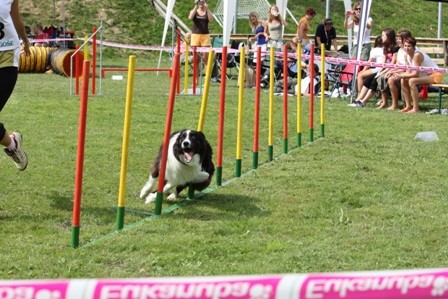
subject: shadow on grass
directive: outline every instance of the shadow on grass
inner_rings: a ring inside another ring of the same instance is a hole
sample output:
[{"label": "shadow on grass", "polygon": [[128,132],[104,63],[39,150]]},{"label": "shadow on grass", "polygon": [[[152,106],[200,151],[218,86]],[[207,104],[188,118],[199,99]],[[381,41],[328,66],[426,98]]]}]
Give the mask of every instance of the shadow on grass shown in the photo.
[{"label": "shadow on grass", "polygon": [[255,198],[246,196],[238,195],[212,194],[207,194],[207,195],[198,199],[191,201],[187,206],[183,207],[181,212],[176,210],[175,213],[177,218],[191,219],[195,219],[203,221],[210,221],[223,220],[231,218],[247,217],[267,217],[271,214],[269,211],[261,209],[257,204],[259,200]]}]

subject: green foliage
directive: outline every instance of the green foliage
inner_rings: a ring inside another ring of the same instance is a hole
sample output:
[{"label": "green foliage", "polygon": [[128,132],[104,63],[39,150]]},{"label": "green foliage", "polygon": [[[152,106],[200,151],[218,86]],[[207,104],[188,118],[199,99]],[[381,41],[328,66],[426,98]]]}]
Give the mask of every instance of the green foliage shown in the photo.
[{"label": "green foliage", "polygon": [[[0,156],[1,187],[0,192],[0,226],[1,238],[0,275],[2,279],[184,276],[316,272],[437,267],[444,266],[448,257],[445,240],[440,235],[447,227],[446,215],[448,211],[445,176],[448,170],[446,155],[448,130],[445,115],[406,115],[398,112],[375,109],[374,103],[363,109],[348,108],[346,99],[325,101],[325,138],[318,138],[320,99],[315,99],[314,143],[309,142],[308,98],[303,98],[302,128],[303,146],[296,149],[296,97],[288,97],[288,122],[289,152],[282,155],[282,123],[283,97],[274,97],[274,162],[267,162],[268,120],[268,93],[261,92],[259,169],[252,171],[254,89],[246,89],[244,93],[242,178],[234,179],[238,94],[235,80],[227,81],[223,170],[224,187],[217,187],[213,181],[211,193],[159,218],[147,218],[145,213],[153,212],[155,205],[146,205],[137,197],[149,174],[149,167],[156,154],[163,136],[169,85],[167,73],[137,72],[135,76],[125,196],[126,204],[125,230],[115,233],[115,221],[118,196],[127,76],[121,81],[111,80],[110,72],[102,82],[102,96],[89,96],[82,195],[80,249],[71,249],[70,241],[78,128],[79,98],[70,95],[70,80],[54,74],[20,74],[16,90],[0,116],[9,130],[21,130],[30,162],[26,172],[18,172],[9,157]],[[172,130],[197,127],[201,96],[180,96],[176,98]],[[217,114],[220,96],[219,85],[212,84],[206,112],[204,130],[216,154],[217,138]],[[435,130],[441,139],[436,142],[421,142],[413,139],[417,132]],[[426,110],[436,107],[436,96],[430,93],[430,98],[422,102],[421,109]],[[127,59],[105,60],[104,66],[127,66]],[[136,67],[155,66],[138,55]],[[163,203],[163,209],[170,207],[170,203]]]}]

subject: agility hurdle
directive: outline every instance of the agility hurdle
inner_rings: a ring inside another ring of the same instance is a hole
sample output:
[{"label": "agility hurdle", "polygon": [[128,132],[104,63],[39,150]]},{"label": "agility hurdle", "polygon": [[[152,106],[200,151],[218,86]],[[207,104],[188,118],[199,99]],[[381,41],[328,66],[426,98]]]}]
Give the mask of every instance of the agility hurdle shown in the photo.
[{"label": "agility hurdle", "polygon": [[[74,95],[79,95],[79,80],[80,76],[78,67],[75,70],[75,75],[72,70],[74,69],[73,65],[80,65],[80,60],[79,53],[83,53],[84,60],[89,60],[89,47],[88,45],[91,40],[92,44],[92,61],[91,65],[92,83],[92,89],[91,91],[92,95],[96,95],[96,77],[97,47],[97,38],[98,32],[100,35],[100,71],[102,67],[102,23],[99,28],[93,27],[93,34],[89,37],[85,37],[84,41],[81,46],[76,46],[74,53],[70,57],[70,95],[73,95],[73,90],[75,88]],[[99,95],[103,94],[102,93],[102,79],[100,76],[100,82]],[[73,84],[73,74],[75,77],[75,81]],[[86,79],[89,80],[90,76]]]}]

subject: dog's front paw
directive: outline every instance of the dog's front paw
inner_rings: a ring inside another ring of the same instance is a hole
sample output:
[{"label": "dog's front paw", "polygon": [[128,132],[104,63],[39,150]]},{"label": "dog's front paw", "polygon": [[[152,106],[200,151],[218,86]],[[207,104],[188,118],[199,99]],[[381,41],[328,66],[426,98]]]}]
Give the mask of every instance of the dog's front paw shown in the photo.
[{"label": "dog's front paw", "polygon": [[145,198],[147,195],[149,191],[150,190],[146,187],[148,186],[145,186],[141,189],[139,197],[142,199],[146,199]]},{"label": "dog's front paw", "polygon": [[145,203],[147,204],[151,204],[149,203],[155,202],[157,194],[158,193],[153,192],[155,193],[150,193],[146,198]]},{"label": "dog's front paw", "polygon": [[172,193],[165,199],[168,201],[176,201],[178,199],[177,194],[173,193]]}]

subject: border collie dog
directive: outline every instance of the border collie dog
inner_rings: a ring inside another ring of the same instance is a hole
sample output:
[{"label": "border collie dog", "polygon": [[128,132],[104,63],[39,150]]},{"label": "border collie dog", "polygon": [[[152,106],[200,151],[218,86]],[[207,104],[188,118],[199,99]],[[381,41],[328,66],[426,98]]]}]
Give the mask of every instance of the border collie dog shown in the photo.
[{"label": "border collie dog", "polygon": [[[202,132],[185,129],[180,131],[172,133],[169,140],[168,151],[165,175],[165,184],[162,192],[166,195],[173,189],[172,193],[167,198],[168,201],[176,200],[180,192],[189,184],[197,191],[201,191],[209,186],[215,169],[212,159],[212,149],[205,136]],[[140,194],[140,198],[145,199],[147,204],[155,201],[157,193],[153,188],[159,176],[161,165],[162,147],[161,145],[158,155],[153,163],[148,181],[141,190]]]}]

